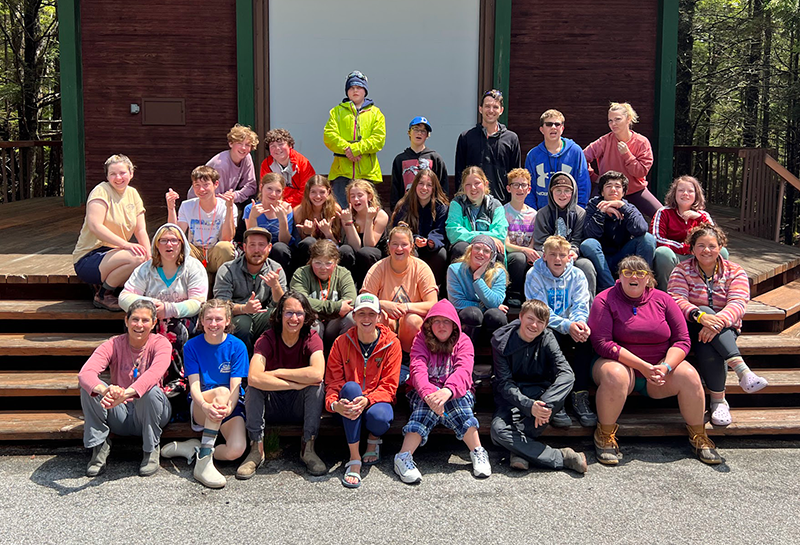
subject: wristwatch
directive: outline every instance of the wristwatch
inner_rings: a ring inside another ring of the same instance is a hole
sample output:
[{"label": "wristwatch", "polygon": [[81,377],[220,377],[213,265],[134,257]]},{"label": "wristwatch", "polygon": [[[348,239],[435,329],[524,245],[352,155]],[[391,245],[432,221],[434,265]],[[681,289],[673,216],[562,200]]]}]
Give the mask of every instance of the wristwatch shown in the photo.
[{"label": "wristwatch", "polygon": [[690,312],[690,317],[693,321],[698,323],[699,317],[701,314],[701,312],[698,308],[694,309]]}]

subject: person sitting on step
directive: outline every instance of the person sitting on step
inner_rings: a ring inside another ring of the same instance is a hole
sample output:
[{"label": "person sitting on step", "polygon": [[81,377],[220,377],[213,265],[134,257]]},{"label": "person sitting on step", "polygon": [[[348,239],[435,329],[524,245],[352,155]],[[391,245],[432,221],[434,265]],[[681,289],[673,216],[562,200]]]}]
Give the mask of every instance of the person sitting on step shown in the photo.
[{"label": "person sitting on step", "polygon": [[725,398],[725,387],[728,367],[736,373],[741,387],[747,393],[756,393],[768,385],[768,381],[752,372],[742,358],[736,340],[740,333],[750,294],[748,276],[742,267],[724,258],[721,252],[728,240],[722,229],[706,222],[693,228],[686,239],[691,251],[692,258],[677,265],[670,276],[667,291],[677,303],[687,321],[699,372],[710,394],[711,424],[724,427],[732,422],[729,405]]},{"label": "person sitting on step", "polygon": [[259,226],[268,230],[272,236],[272,247],[269,258],[280,264],[288,276],[293,272],[292,253],[296,243],[295,230],[295,223],[292,206],[282,198],[285,187],[285,180],[282,175],[272,172],[268,172],[261,177],[257,199],[246,205],[243,212],[246,228]]},{"label": "person sitting on step", "polygon": [[[100,345],[82,367],[78,375],[81,402],[84,418],[84,446],[93,450],[86,472],[87,477],[94,477],[105,471],[111,447],[110,433],[121,436],[141,436],[144,455],[138,471],[141,476],[150,476],[158,470],[160,459],[160,438],[163,430],[170,421],[172,410],[169,400],[161,388],[162,379],[170,364],[171,345],[165,337],[151,333],[157,321],[157,308],[150,300],[140,299],[129,305],[125,320],[127,333],[113,337]],[[100,377],[107,369],[110,374],[110,385]]]},{"label": "person sitting on step", "polygon": [[597,386],[596,399],[598,422],[594,435],[595,448],[598,461],[605,465],[617,465],[621,456],[616,437],[619,428],[617,421],[627,398],[633,392],[656,399],[676,396],[681,414],[686,422],[690,443],[700,460],[707,464],[718,464],[722,461],[705,429],[705,394],[699,374],[692,365],[685,360],[691,345],[686,322],[677,304],[669,295],[655,288],[655,280],[647,262],[639,256],[627,256],[619,262],[619,279],[614,286],[598,294],[593,303],[588,320],[593,348],[600,357],[593,362],[592,375]]},{"label": "person sitting on step", "polygon": [[518,319],[496,331],[491,342],[495,376],[492,382],[496,408],[491,425],[491,438],[493,443],[511,452],[510,463],[513,469],[528,470],[529,464],[548,469],[570,469],[579,473],[587,472],[586,456],[569,448],[555,449],[536,440],[546,428],[553,414],[561,410],[574,384],[574,376],[569,364],[563,356],[552,331],[547,326],[550,312],[546,303],[537,299],[523,302]]},{"label": "person sitting on step", "polygon": [[535,220],[537,211],[525,202],[531,191],[531,174],[525,169],[520,168],[509,171],[507,188],[511,200],[503,206],[508,224],[508,232],[505,243],[510,284],[508,290],[507,301],[509,306],[517,308],[522,305],[525,275],[535,261],[540,258],[540,254],[534,249]]},{"label": "person sitting on step", "polygon": [[[196,452],[196,459],[193,475],[198,482],[209,488],[223,488],[226,484],[226,478],[214,467],[214,460],[235,460],[244,454],[246,445],[242,381],[248,374],[248,361],[246,347],[243,342],[232,335],[231,303],[218,299],[212,299],[203,304],[199,316],[198,329],[204,335],[193,337],[184,346],[185,372],[190,384],[189,400],[192,430],[203,433],[200,440],[194,439],[182,442],[172,442],[162,447],[162,455],[167,458],[182,456],[190,461]],[[219,433],[226,442],[214,448]]]},{"label": "person sitting on step", "polygon": [[326,473],[327,468],[315,451],[315,441],[318,436],[325,393],[323,383],[325,368],[322,339],[312,328],[317,316],[306,297],[297,291],[289,290],[281,297],[271,318],[271,327],[257,341],[251,362],[246,395],[247,429],[250,442],[250,453],[238,469],[236,475],[238,479],[250,479],[264,460],[264,448],[263,443],[265,423],[293,423],[302,422],[303,428],[300,457],[311,475],[319,476]]},{"label": "person sitting on step", "polygon": [[[589,400],[590,366],[593,354],[589,338],[591,331],[587,324],[591,300],[586,279],[582,271],[573,265],[569,258],[570,244],[565,238],[558,236],[551,236],[544,242],[542,259],[538,260],[527,274],[525,285],[525,295],[527,299],[536,299],[546,302],[550,310],[548,325],[553,331],[562,350],[571,349],[572,355],[569,361],[575,375],[575,382],[572,395],[572,407],[582,426],[587,427],[595,427],[598,417],[592,412]],[[572,424],[569,415],[563,409],[552,416],[550,423],[556,427],[568,427]]]},{"label": "person sitting on step", "polygon": [[478,433],[479,423],[473,413],[474,395],[472,372],[474,361],[474,347],[469,337],[461,331],[459,318],[454,306],[448,300],[441,300],[430,309],[421,330],[414,339],[411,351],[410,375],[408,383],[407,395],[411,411],[408,423],[403,429],[404,439],[400,451],[394,458],[394,471],[405,484],[420,483],[422,476],[413,458],[416,449],[426,443],[430,432],[438,423],[453,430],[459,440],[463,440],[468,447],[475,477],[483,478],[491,476],[491,467],[487,451],[482,446]]}]

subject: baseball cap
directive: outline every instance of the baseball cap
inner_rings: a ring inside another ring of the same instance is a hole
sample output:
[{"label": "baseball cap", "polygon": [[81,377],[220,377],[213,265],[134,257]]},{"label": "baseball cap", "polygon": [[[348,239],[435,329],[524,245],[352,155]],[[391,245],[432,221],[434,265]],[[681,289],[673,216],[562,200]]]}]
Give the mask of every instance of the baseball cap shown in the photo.
[{"label": "baseball cap", "polygon": [[353,311],[355,312],[362,308],[368,308],[376,312],[376,313],[380,313],[380,305],[378,297],[372,294],[368,293],[363,293],[358,295],[356,299]]},{"label": "baseball cap", "polygon": [[425,126],[428,132],[432,132],[431,126],[426,117],[422,116],[415,116],[409,124],[409,131],[413,126],[421,124]]},{"label": "baseball cap", "polygon": [[255,234],[265,236],[267,239],[268,243],[271,243],[272,236],[270,232],[266,229],[262,227],[253,227],[246,230],[243,235],[243,241],[246,243],[249,236]]}]

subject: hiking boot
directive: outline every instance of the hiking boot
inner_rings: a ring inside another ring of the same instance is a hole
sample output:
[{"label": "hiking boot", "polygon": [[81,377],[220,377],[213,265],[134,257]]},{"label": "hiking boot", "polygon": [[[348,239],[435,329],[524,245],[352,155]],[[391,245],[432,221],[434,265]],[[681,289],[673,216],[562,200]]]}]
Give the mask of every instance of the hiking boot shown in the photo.
[{"label": "hiking boot", "polygon": [[562,448],[560,451],[563,457],[563,464],[564,468],[569,469],[581,474],[585,474],[588,468],[586,457],[583,453],[577,452],[570,448]]},{"label": "hiking boot", "polygon": [[155,449],[151,452],[145,452],[139,468],[139,475],[143,477],[153,475],[158,470],[160,463],[160,446],[156,445]]},{"label": "hiking boot", "polygon": [[551,415],[550,422],[551,425],[558,428],[567,428],[572,425],[572,421],[566,410],[562,407],[558,412]]},{"label": "hiking boot", "polygon": [[91,458],[87,467],[86,474],[87,477],[95,477],[104,472],[106,468],[106,462],[111,449],[111,439],[107,439],[101,444],[93,447]]},{"label": "hiking boot", "polygon": [[118,298],[109,292],[105,292],[105,293],[102,297],[98,294],[93,298],[93,303],[96,308],[104,309],[109,311],[116,312],[122,311],[121,307],[120,307],[118,302]]},{"label": "hiking boot", "polygon": [[596,451],[596,457],[601,464],[608,465],[617,465],[621,456],[620,450],[617,441],[616,436],[619,426],[615,424],[607,426],[598,423],[594,433],[594,443]]},{"label": "hiking boot", "polygon": [[197,439],[191,439],[183,442],[173,441],[165,445],[161,450],[160,455],[165,458],[169,458],[182,457],[186,458],[188,464],[191,464],[194,458],[196,452],[196,448],[200,446],[201,442]]},{"label": "hiking boot", "polygon": [[318,455],[316,454],[314,445],[315,441],[314,436],[308,441],[303,441],[301,445],[301,460],[303,461],[311,475],[318,476],[324,475],[327,471],[327,467]]},{"label": "hiking boot", "polygon": [[251,442],[250,452],[238,469],[236,473],[236,478],[240,480],[247,480],[254,476],[258,467],[262,465],[265,459],[264,455],[259,451],[259,442]]},{"label": "hiking boot", "polygon": [[697,426],[691,426],[687,425],[687,430],[689,434],[689,441],[700,461],[710,465],[716,465],[722,462],[721,456],[716,451],[715,445],[706,433],[704,423]]},{"label": "hiking boot", "polygon": [[578,418],[581,426],[586,427],[594,427],[597,423],[597,416],[591,409],[588,391],[584,390],[582,391],[572,392],[572,405],[574,413]]},{"label": "hiking boot", "polygon": [[410,452],[402,452],[394,456],[394,471],[402,481],[407,484],[416,484],[422,481],[421,473],[417,468],[412,455]]},{"label": "hiking boot", "polygon": [[489,460],[488,452],[481,445],[470,452],[470,456],[473,467],[473,476],[480,478],[488,478],[491,474],[491,466]]},{"label": "hiking boot", "polygon": [[512,454],[510,458],[510,468],[517,470],[525,471],[529,469],[529,464],[528,460],[523,457],[516,455]]},{"label": "hiking boot", "polygon": [[203,485],[209,488],[216,489],[223,488],[226,484],[226,479],[215,467],[213,461],[213,455],[214,449],[204,457],[200,456],[198,447],[196,461],[193,473],[194,478]]}]

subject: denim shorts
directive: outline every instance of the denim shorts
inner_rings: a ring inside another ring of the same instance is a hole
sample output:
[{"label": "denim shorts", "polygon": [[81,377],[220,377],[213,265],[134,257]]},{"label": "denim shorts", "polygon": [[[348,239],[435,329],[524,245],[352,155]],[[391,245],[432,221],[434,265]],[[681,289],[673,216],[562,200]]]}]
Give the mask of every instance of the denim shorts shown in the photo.
[{"label": "denim shorts", "polygon": [[99,270],[99,266],[106,254],[115,249],[110,247],[102,246],[91,251],[78,260],[73,266],[77,275],[83,282],[93,285],[102,285],[101,274]]}]

